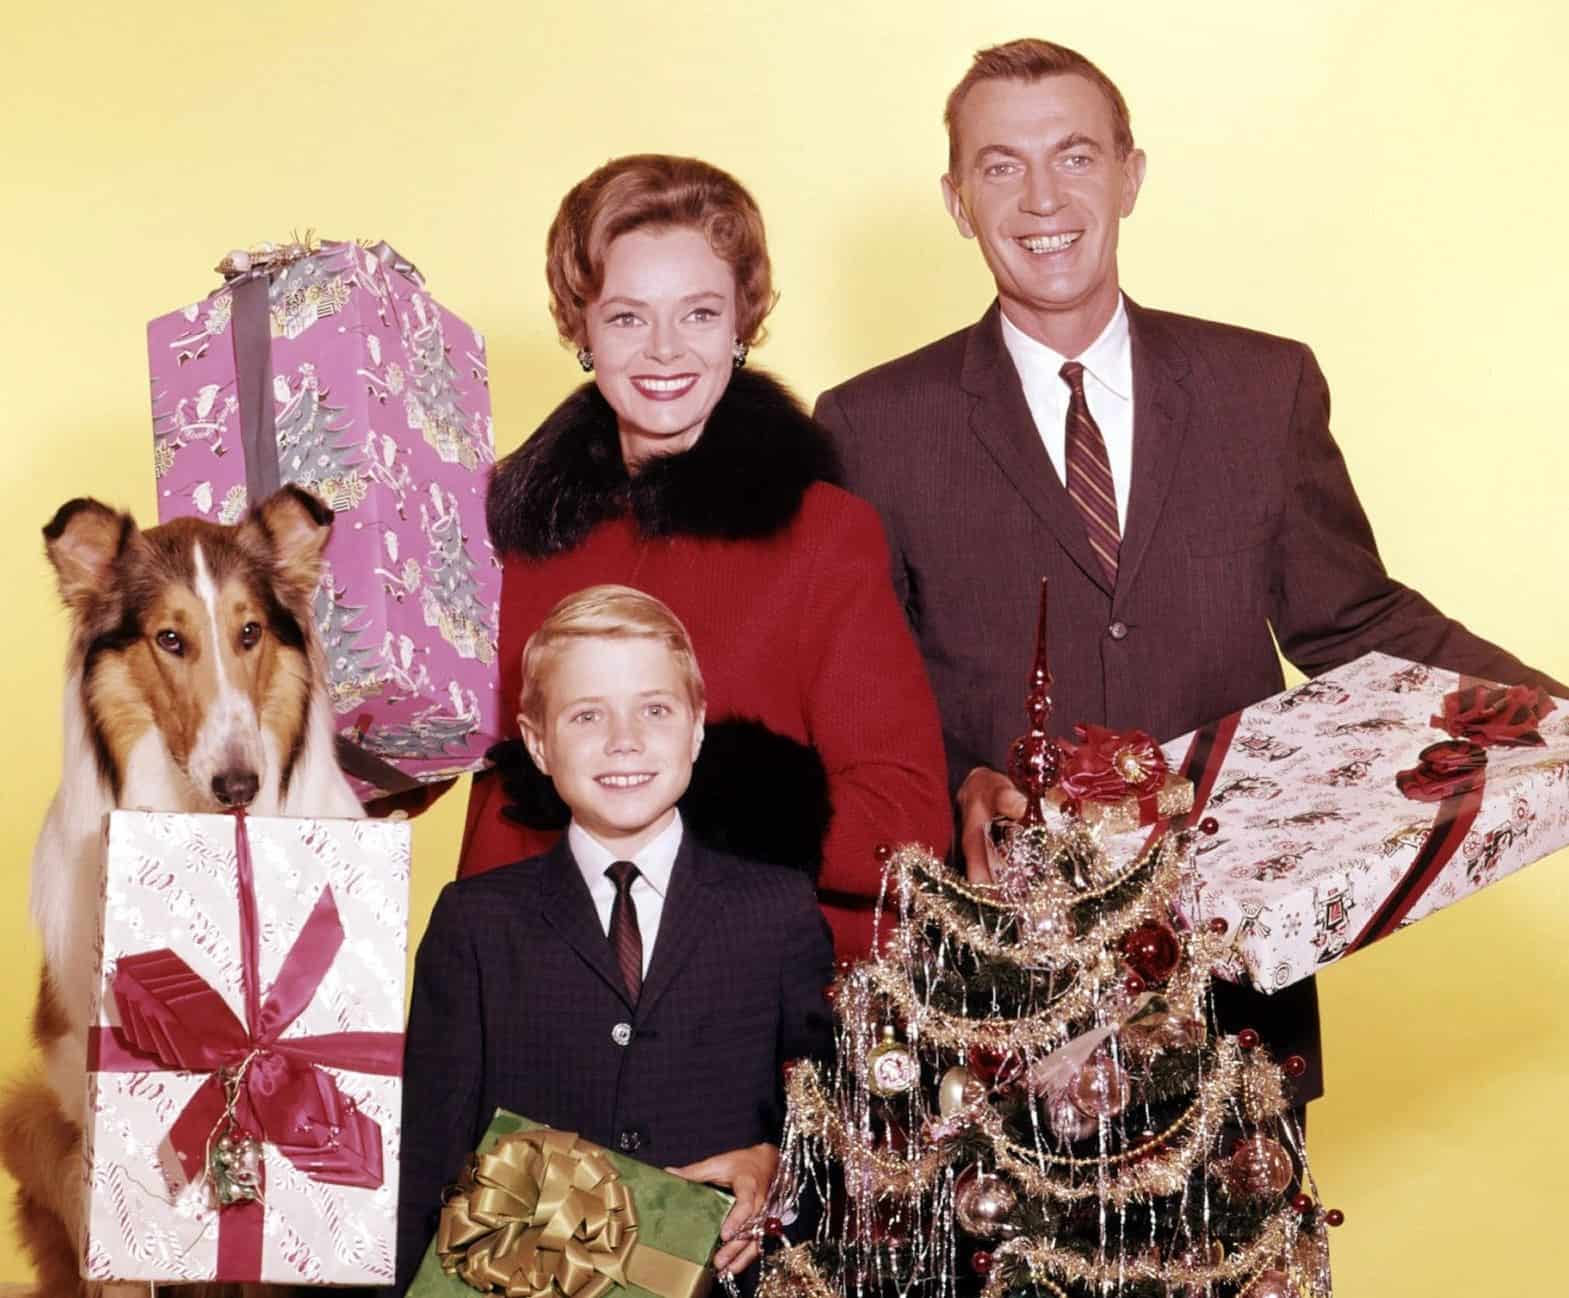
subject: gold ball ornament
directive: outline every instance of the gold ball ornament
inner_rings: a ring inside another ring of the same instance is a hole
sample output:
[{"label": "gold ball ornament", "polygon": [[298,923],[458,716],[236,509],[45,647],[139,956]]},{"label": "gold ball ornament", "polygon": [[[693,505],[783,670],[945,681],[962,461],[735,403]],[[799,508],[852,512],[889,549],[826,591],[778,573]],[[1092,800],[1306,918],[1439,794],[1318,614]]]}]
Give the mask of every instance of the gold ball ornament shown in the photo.
[{"label": "gold ball ornament", "polygon": [[1280,1143],[1267,1136],[1253,1135],[1238,1142],[1227,1161],[1226,1177],[1233,1193],[1239,1196],[1263,1198],[1281,1194],[1290,1183],[1294,1174],[1294,1166],[1290,1156]]},{"label": "gold ball ornament", "polygon": [[965,1111],[979,1107],[987,1099],[987,1087],[965,1067],[957,1065],[948,1069],[939,1081],[938,1106],[941,1117],[951,1118]]},{"label": "gold ball ornament", "polygon": [[1125,746],[1116,753],[1113,764],[1118,773],[1128,785],[1136,785],[1145,780],[1150,772],[1137,750]]},{"label": "gold ball ornament", "polygon": [[897,1040],[894,1026],[888,1025],[883,1028],[881,1041],[868,1052],[867,1065],[867,1087],[875,1095],[886,1098],[907,1092],[918,1082],[920,1075],[919,1063],[908,1045]]},{"label": "gold ball ornament", "polygon": [[954,1207],[955,1219],[962,1230],[973,1236],[990,1239],[1005,1238],[1017,1233],[1018,1228],[1010,1224],[1008,1219],[1017,1203],[1016,1193],[1005,1179],[975,1166],[960,1174],[954,1184]]}]

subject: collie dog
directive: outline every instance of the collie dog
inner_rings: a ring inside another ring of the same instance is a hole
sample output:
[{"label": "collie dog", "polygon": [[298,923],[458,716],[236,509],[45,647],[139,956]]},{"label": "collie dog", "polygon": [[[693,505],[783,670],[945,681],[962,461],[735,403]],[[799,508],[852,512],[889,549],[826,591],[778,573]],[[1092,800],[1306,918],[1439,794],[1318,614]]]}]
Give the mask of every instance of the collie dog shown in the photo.
[{"label": "collie dog", "polygon": [[[32,1027],[44,1068],[11,1088],[0,1111],[0,1157],[19,1184],[16,1221],[34,1263],[40,1295],[58,1298],[101,1291],[79,1278],[77,1236],[82,1214],[81,1134],[105,813],[116,808],[203,813],[244,807],[259,815],[352,818],[363,811],[337,764],[324,665],[311,608],[333,513],[307,492],[288,486],[265,500],[234,528],[188,517],[142,531],[131,517],[88,498],[67,502],[44,529],[46,549],[72,622],[64,702],[63,776],[34,849],[30,909],[42,937],[43,967]],[[103,1294],[147,1294],[147,1285],[113,1285]]]}]

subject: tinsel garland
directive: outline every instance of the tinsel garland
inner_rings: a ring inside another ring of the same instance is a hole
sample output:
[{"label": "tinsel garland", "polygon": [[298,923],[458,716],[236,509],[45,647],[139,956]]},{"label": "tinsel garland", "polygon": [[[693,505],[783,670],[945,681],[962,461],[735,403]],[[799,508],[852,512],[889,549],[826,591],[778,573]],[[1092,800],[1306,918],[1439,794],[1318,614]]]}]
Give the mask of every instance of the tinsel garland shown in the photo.
[{"label": "tinsel garland", "polygon": [[[986,1140],[998,1170],[1008,1173],[1028,1195],[1069,1202],[1099,1199],[1116,1208],[1181,1191],[1231,1114],[1227,1105],[1245,1071],[1240,1048],[1229,1036],[1215,1042],[1213,1065],[1204,1077],[1191,1105],[1164,1133],[1115,1154],[1074,1157],[1020,1144],[1009,1135],[1000,1113],[984,1105],[971,1114],[975,1132]],[[928,1190],[945,1167],[964,1160],[970,1146],[953,1143],[930,1144],[912,1159],[870,1148],[854,1127],[846,1123],[826,1096],[815,1068],[802,1063],[793,1070],[787,1088],[790,1118],[797,1131],[817,1139],[845,1168],[852,1183],[873,1197],[904,1196]],[[1052,1174],[1046,1167],[1067,1167],[1068,1173]],[[1077,1180],[1073,1169],[1096,1173]]]},{"label": "tinsel garland", "polygon": [[[895,896],[916,923],[901,930],[911,936],[918,927],[933,926],[950,940],[987,959],[1025,968],[1084,966],[1092,963],[1120,937],[1151,918],[1167,919],[1164,900],[1175,892],[1180,880],[1182,853],[1164,836],[1121,875],[1099,889],[1083,893],[1067,893],[1059,881],[1048,879],[1019,897],[1009,897],[995,887],[984,889],[964,884],[938,859],[920,847],[904,847],[891,858]],[[1071,940],[1022,932],[1007,921],[1035,906],[1056,907],[1076,915],[1093,911],[1099,902],[1098,917]],[[1131,889],[1137,904],[1123,907],[1105,905],[1106,900]],[[996,929],[989,928],[980,916],[991,910],[1002,916]],[[951,897],[959,896],[970,905],[962,909]],[[1147,875],[1147,883],[1132,889]],[[1012,938],[1001,936],[1011,927]]]},{"label": "tinsel garland", "polygon": [[[1277,1211],[1251,1242],[1214,1263],[1191,1267],[1172,1259],[1158,1259],[1141,1253],[1117,1263],[1118,1276],[1127,1280],[1161,1281],[1173,1292],[1180,1292],[1186,1287],[1202,1292],[1207,1285],[1249,1281],[1268,1266],[1293,1257],[1293,1245],[1301,1230],[1301,1215],[1289,1207]],[[998,1298],[1017,1283],[1016,1270],[1025,1270],[1032,1285],[1044,1277],[1096,1286],[1105,1279],[1105,1265],[1060,1246],[1020,1237],[999,1244],[993,1253],[993,1268],[983,1292],[983,1298]]]}]

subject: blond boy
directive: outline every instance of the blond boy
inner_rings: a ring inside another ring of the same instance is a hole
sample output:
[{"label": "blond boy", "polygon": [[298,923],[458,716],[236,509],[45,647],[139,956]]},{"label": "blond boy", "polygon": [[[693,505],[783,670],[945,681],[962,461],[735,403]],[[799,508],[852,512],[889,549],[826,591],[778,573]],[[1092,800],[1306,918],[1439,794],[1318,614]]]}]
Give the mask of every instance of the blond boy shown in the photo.
[{"label": "blond boy", "polygon": [[831,1049],[830,1018],[822,992],[831,975],[832,946],[808,876],[709,850],[686,833],[677,807],[703,739],[704,690],[692,646],[683,626],[661,602],[625,586],[596,586],[560,601],[524,648],[520,724],[530,753],[573,813],[569,831],[549,853],[448,885],[438,899],[417,959],[406,1056],[398,1288],[406,1288],[435,1229],[443,1187],[453,1181],[498,1105],[736,1193],[715,1266],[740,1273],[756,1259],[756,1247],[739,1228],[757,1212],[776,1162],[785,1060]]}]

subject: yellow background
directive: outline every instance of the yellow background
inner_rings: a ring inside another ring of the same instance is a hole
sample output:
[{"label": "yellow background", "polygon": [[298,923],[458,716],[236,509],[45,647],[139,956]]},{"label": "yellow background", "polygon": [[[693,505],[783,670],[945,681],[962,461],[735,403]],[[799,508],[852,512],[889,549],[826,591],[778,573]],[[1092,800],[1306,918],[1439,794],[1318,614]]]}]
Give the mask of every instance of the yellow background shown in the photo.
[{"label": "yellow background", "polygon": [[[938,201],[941,101],[977,46],[1032,32],[1082,48],[1122,84],[1151,167],[1138,211],[1124,229],[1123,281],[1137,300],[1310,340],[1333,384],[1336,430],[1392,569],[1450,612],[1561,678],[1569,676],[1561,400],[1565,255],[1563,84],[1569,17],[1551,0],[1484,6],[1411,0],[1057,6],[917,0],[891,5],[754,0],[749,3],[300,3],[131,3],[9,6],[0,56],[0,387],[6,435],[0,544],[9,559],[3,788],[5,1000],[0,1007],[0,1055],[9,1071],[25,1056],[36,947],[25,912],[27,860],[59,767],[58,697],[65,632],[37,531],[65,498],[90,493],[153,517],[143,321],[206,293],[223,251],[311,226],[330,237],[384,236],[423,267],[437,295],[489,335],[499,450],[510,449],[580,377],[545,312],[540,249],[557,199],[594,164],[628,150],[690,151],[731,169],[752,187],[769,222],[780,301],[761,360],[806,394],[976,319],[991,295],[977,249],[957,238]],[[1569,1070],[1569,910],[1559,860],[1545,862],[1322,977],[1330,1095],[1311,1112],[1314,1167],[1327,1199],[1349,1217],[1333,1243],[1344,1298],[1564,1292],[1569,1129],[1561,1108]],[[454,795],[417,826],[416,927],[451,867],[463,798]],[[0,1280],[25,1274],[10,1240],[0,1244]]]}]

